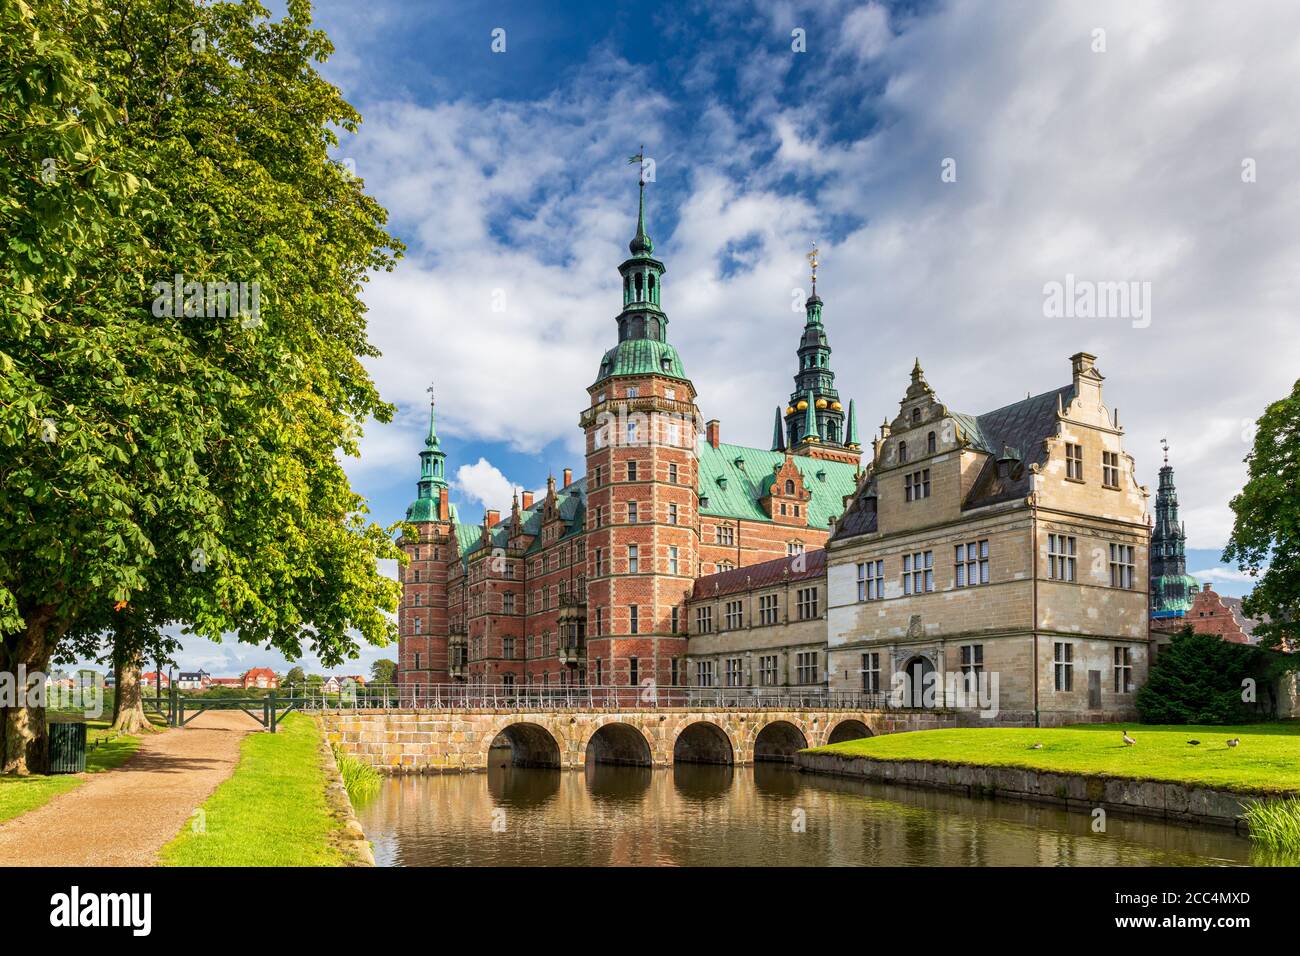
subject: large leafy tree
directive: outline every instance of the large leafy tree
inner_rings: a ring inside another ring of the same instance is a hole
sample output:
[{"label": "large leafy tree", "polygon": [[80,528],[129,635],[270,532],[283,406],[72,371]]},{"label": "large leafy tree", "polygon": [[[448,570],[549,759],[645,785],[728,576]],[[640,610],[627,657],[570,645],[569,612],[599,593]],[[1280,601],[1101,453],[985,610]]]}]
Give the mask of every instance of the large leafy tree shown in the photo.
[{"label": "large leafy tree", "polygon": [[[329,666],[355,655],[359,639],[382,645],[392,639],[398,585],[378,572],[378,558],[400,557],[385,530],[369,522],[337,459],[356,452],[362,422],[392,417],[361,362],[376,353],[368,343],[360,289],[371,270],[391,268],[400,246],[385,233],[385,213],[328,153],[338,129],[354,131],[360,118],[314,67],[332,52],[328,39],[312,27],[306,0],[292,0],[278,22],[256,1],[208,4],[187,0],[0,0],[0,303],[0,670],[45,670],[53,654],[90,653],[106,636],[141,635],[140,624],[179,620],[192,633],[218,639],[227,633],[298,656],[307,645]],[[46,754],[43,712],[22,699],[3,713],[3,770],[41,770]],[[184,303],[162,292],[180,277]]]},{"label": "large leafy tree", "polygon": [[[1295,382],[1291,394],[1269,405],[1258,421],[1253,448],[1247,458],[1248,479],[1242,491],[1230,502],[1235,515],[1234,528],[1223,556],[1225,561],[1236,561],[1240,569],[1259,577],[1255,586],[1243,602],[1243,610],[1253,617],[1269,619],[1255,628],[1262,646],[1300,651],[1300,381]],[[1300,656],[1295,657],[1295,665],[1300,668]]]}]

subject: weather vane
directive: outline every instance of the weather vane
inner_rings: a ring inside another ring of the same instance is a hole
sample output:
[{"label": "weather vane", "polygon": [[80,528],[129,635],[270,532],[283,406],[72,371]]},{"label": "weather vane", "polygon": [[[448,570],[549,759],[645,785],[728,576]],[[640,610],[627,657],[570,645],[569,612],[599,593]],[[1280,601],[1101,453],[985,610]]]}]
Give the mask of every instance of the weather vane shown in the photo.
[{"label": "weather vane", "polygon": [[641,144],[639,152],[628,159],[628,164],[639,163],[639,184],[645,186],[645,167],[644,144]]},{"label": "weather vane", "polygon": [[1167,438],[1161,438],[1161,445],[1164,455],[1164,462],[1167,466],[1168,462],[1168,454],[1169,446]]},{"label": "weather vane", "polygon": [[818,251],[816,239],[812,243],[812,249],[806,256],[810,264],[811,270],[811,275],[812,295],[816,296],[816,276],[818,265]]},{"label": "weather vane", "polygon": [[430,395],[430,402],[431,408],[435,403],[435,399],[434,395],[435,391],[435,386],[432,380],[430,384],[426,390]]}]

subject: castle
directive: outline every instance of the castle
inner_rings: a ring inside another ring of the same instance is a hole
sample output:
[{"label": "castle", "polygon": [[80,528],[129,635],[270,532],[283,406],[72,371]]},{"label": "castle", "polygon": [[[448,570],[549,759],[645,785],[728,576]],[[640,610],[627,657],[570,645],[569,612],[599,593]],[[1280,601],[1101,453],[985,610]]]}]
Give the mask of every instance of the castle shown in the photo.
[{"label": "castle", "polygon": [[[549,478],[544,496],[517,495],[509,515],[488,511],[481,526],[462,523],[449,499],[446,466],[431,408],[417,497],[406,515],[416,534],[405,536],[398,681],[413,690],[450,682],[537,686],[788,687],[885,692],[900,673],[919,689],[929,675],[960,674],[973,683],[997,670],[1008,723],[1127,716],[1145,674],[1148,609],[1148,495],[1124,449],[1118,417],[1105,408],[1094,356],[1072,356],[1070,383],[979,416],[954,412],[938,400],[917,361],[896,417],[881,424],[864,470],[855,402],[840,400],[814,270],[792,391],[776,412],[770,449],[723,443],[718,420],[701,423],[696,390],[669,338],[661,291],[665,269],[646,230],[643,182],[636,231],[620,269],[623,300],[615,345],[602,356],[578,421],[585,435],[585,477]],[[952,706],[942,690],[913,702],[918,706]]]}]

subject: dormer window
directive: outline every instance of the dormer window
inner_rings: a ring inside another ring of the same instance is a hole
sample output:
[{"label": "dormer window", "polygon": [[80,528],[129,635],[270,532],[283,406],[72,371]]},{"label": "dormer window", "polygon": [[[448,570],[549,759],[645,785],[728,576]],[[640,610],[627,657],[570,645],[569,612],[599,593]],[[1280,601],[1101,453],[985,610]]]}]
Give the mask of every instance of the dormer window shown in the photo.
[{"label": "dormer window", "polygon": [[928,432],[927,441],[927,453],[934,454],[937,449],[937,439],[935,431]]},{"label": "dormer window", "polygon": [[921,411],[918,407],[913,409],[911,415],[911,419],[913,424],[919,423],[921,419]]},{"label": "dormer window", "polygon": [[906,442],[900,441],[897,448],[899,462],[907,462],[907,449]]},{"label": "dormer window", "polygon": [[[660,363],[662,372],[670,373],[672,369],[672,365],[671,358],[666,355],[661,357]],[[673,396],[669,395],[670,401]]]},{"label": "dormer window", "polygon": [[793,480],[787,479],[785,483],[785,495],[794,495],[795,491],[795,484]]}]

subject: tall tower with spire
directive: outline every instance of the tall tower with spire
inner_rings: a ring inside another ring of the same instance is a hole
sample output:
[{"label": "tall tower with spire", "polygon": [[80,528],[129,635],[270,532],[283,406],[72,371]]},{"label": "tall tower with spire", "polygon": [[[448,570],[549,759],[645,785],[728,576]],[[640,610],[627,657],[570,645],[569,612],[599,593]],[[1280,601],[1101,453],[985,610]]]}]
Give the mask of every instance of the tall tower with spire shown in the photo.
[{"label": "tall tower with spire", "polygon": [[[835,376],[830,363],[831,349],[822,319],[822,301],[816,292],[818,253],[815,245],[808,257],[811,268],[811,294],[805,302],[806,322],[797,352],[799,366],[794,378],[795,387],[785,408],[783,436],[774,435],[773,450],[788,450],[792,453],[816,458],[857,463],[860,459],[861,451],[854,404],[850,402],[847,414],[834,383]],[[781,410],[778,406],[777,415],[780,421]]]},{"label": "tall tower with spire", "polygon": [[427,689],[430,685],[448,682],[448,571],[456,556],[454,541],[456,515],[448,499],[448,485],[445,475],[446,456],[441,448],[436,429],[434,390],[430,385],[429,425],[423,448],[420,453],[421,470],[416,499],[407,509],[406,519],[415,529],[415,537],[403,536],[398,543],[409,559],[408,565],[398,570],[404,586],[399,611],[398,682],[412,691]]},{"label": "tall tower with spire", "polygon": [[1179,518],[1179,510],[1173,470],[1168,457],[1168,442],[1162,438],[1164,462],[1160,470],[1156,502],[1156,513],[1150,546],[1151,617],[1159,619],[1183,617],[1190,608],[1192,597],[1198,588],[1197,582],[1186,573],[1185,528]]},{"label": "tall tower with spire", "polygon": [[686,635],[685,602],[698,572],[697,440],[699,416],[694,385],[686,376],[678,352],[667,341],[668,318],[660,306],[665,265],[653,255],[654,246],[646,228],[644,171],[640,178],[638,222],[629,257],[620,266],[624,307],[616,318],[618,343],[603,355],[580,422],[586,436],[587,678],[591,684],[638,686],[651,679],[660,687],[682,682],[685,674]]}]

